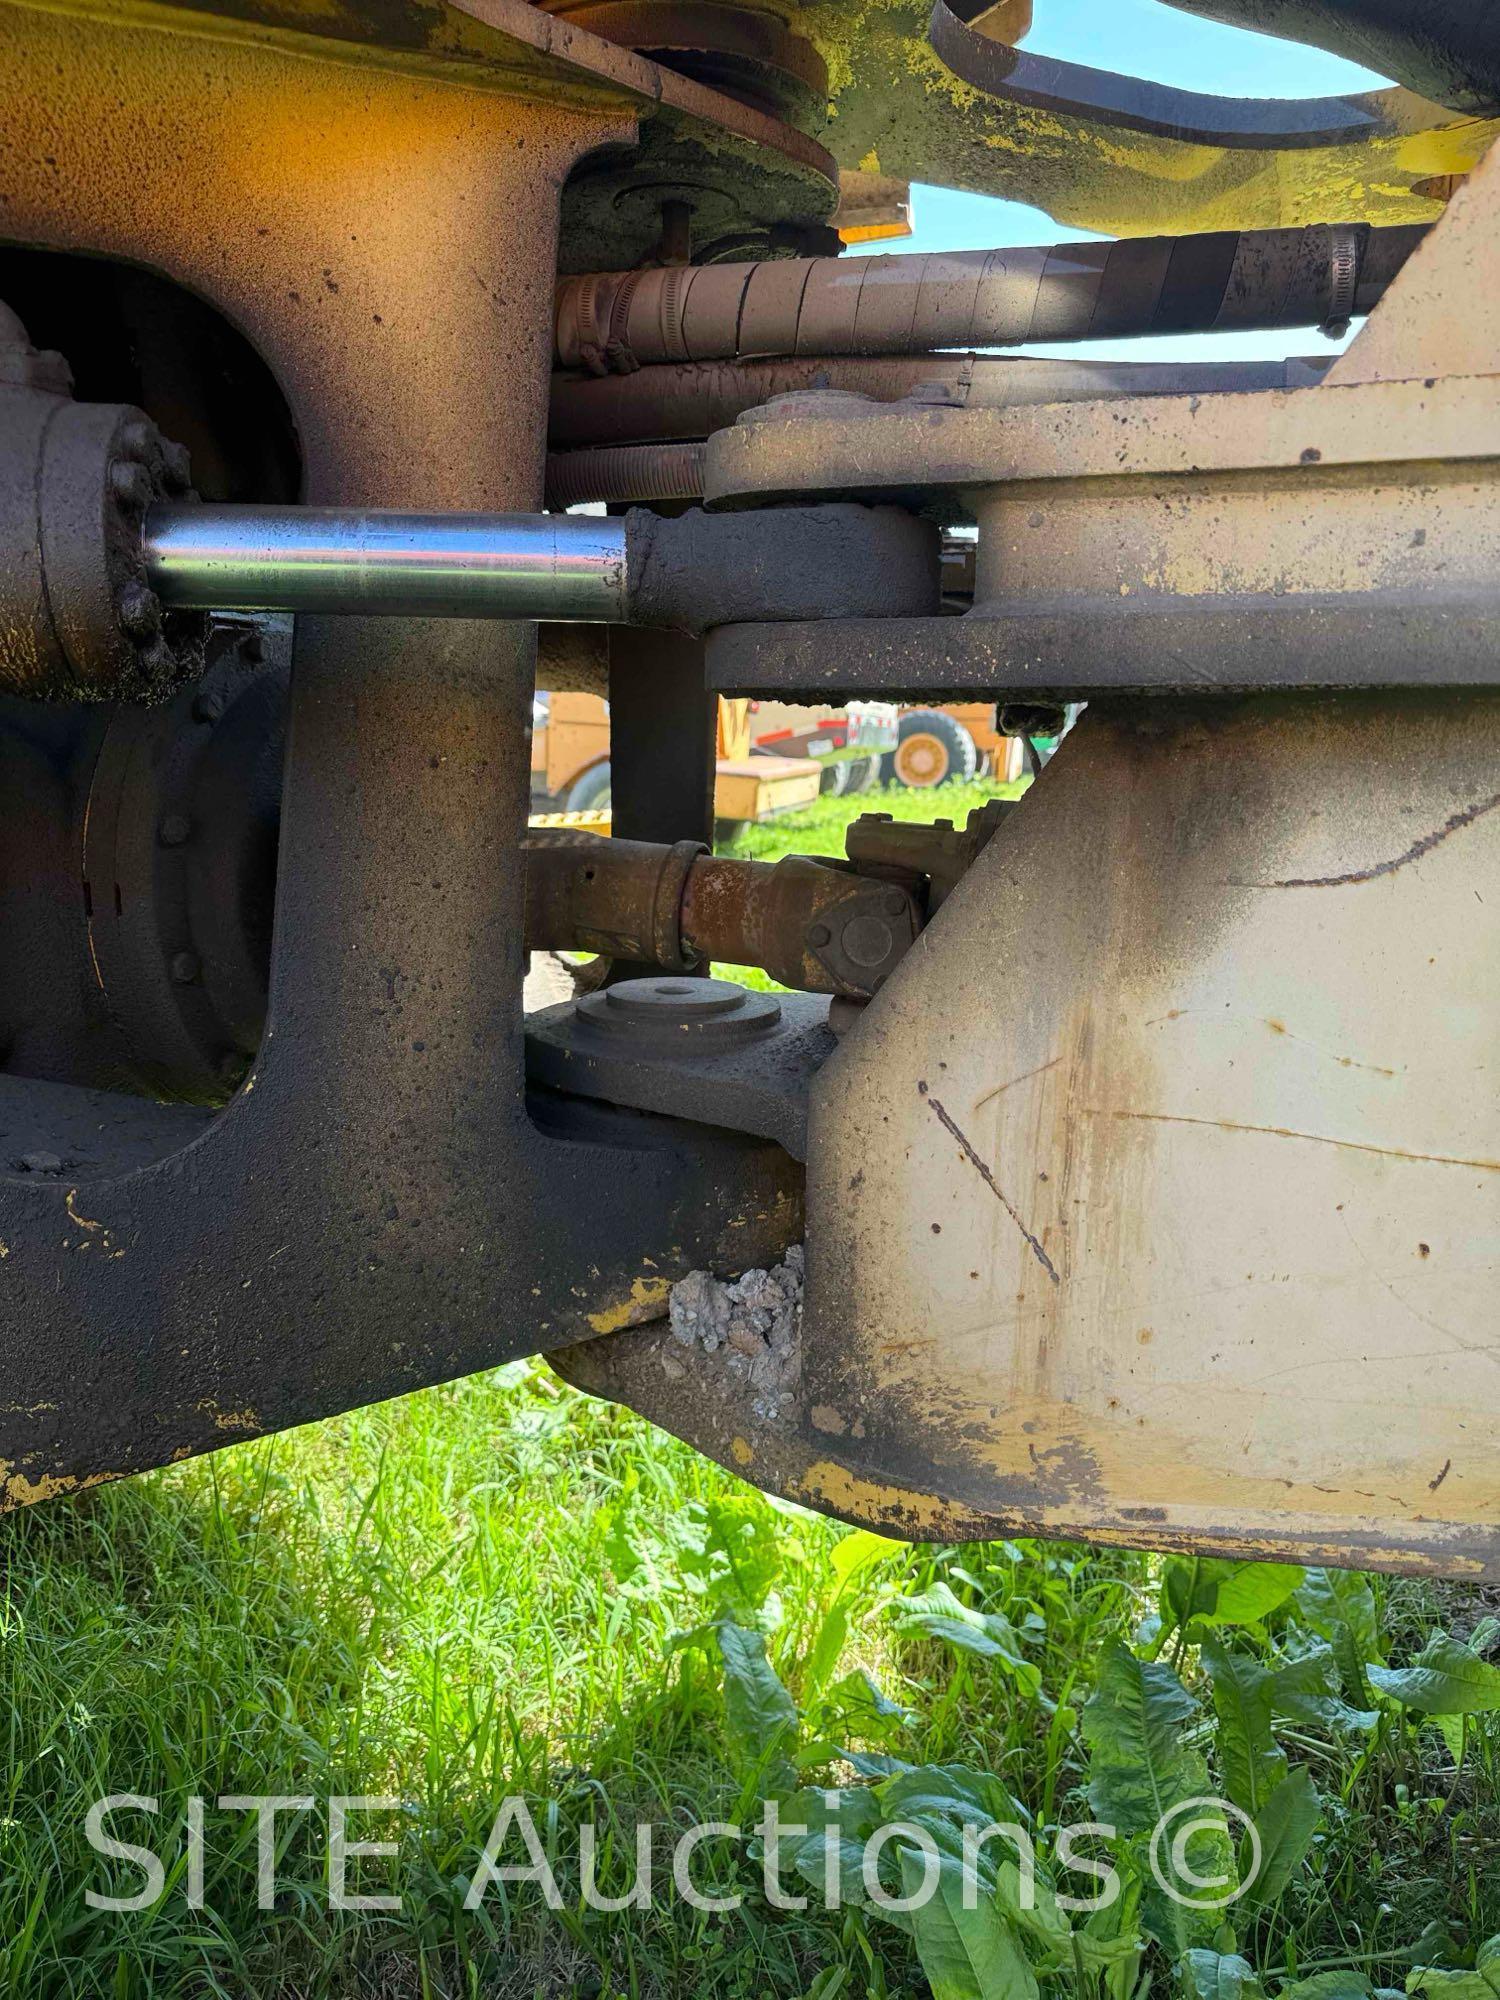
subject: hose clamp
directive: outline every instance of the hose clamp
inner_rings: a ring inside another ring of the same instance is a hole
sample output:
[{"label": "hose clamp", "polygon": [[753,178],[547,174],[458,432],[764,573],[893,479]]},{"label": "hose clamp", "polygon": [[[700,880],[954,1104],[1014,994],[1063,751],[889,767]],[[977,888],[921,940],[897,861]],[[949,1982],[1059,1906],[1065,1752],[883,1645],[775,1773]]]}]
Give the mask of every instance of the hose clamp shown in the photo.
[{"label": "hose clamp", "polygon": [[1362,234],[1356,227],[1336,226],[1329,231],[1329,298],[1328,309],[1320,330],[1327,338],[1341,338],[1347,333],[1354,304],[1359,271]]}]

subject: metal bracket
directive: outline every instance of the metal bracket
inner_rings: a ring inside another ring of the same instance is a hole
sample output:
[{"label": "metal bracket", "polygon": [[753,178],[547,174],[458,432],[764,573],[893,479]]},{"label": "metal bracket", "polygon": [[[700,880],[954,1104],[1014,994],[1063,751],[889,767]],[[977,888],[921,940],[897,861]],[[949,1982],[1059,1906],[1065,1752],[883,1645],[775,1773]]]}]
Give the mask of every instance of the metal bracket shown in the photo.
[{"label": "metal bracket", "polygon": [[807,1158],[807,1104],[812,1078],[838,1045],[828,1022],[829,999],[820,995],[752,993],[725,980],[630,979],[584,999],[541,1011],[527,1018],[527,1074],[533,1084],[774,1139],[799,1161]]}]

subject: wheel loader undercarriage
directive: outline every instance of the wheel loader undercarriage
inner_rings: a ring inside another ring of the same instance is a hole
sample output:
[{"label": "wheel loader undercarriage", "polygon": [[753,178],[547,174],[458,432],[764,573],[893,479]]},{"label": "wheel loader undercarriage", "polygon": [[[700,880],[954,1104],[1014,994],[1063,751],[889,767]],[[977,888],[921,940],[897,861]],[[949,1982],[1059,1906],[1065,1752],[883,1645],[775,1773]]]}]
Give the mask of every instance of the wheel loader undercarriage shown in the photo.
[{"label": "wheel loader undercarriage", "polygon": [[[576,1384],[633,1405],[762,1486],[889,1532],[930,1538],[1032,1532],[1500,1576],[1497,926],[1500,921],[1500,162],[1500,35],[1477,0],[1449,0],[1416,32],[1388,1],[1178,0],[1184,8],[1353,53],[1396,79],[1368,95],[1292,103],[1195,96],[1026,53],[1026,7],[451,0],[402,8],[255,0],[0,8],[0,1505],[27,1503],[536,1352]],[[953,827],[856,820],[844,860],[713,857],[714,708],[719,696],[996,702],[1014,734],[1047,734],[1065,702],[1090,705],[1032,791]],[[775,1395],[667,1322],[670,1289],[694,1270],[731,1277],[806,1242],[798,1347]],[[835,254],[884,228],[912,177],[1018,198],[1121,240],[922,258]],[[526,829],[534,687],[609,689],[614,838]],[[1344,326],[1369,321],[1330,362],[1110,363],[967,352],[1108,335]],[[522,1019],[527,948],[594,952],[576,999]],[[790,991],[749,995],[704,977],[715,961],[761,967]]]}]

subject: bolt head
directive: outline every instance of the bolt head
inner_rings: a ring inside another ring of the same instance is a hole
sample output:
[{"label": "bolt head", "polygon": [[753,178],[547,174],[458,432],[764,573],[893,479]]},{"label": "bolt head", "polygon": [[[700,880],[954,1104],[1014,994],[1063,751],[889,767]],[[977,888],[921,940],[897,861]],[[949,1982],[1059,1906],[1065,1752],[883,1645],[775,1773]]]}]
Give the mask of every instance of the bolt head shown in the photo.
[{"label": "bolt head", "polygon": [[174,678],[177,670],[176,660],[171,648],[162,637],[156,636],[140,655],[140,665],[150,680],[160,683],[167,682]]},{"label": "bolt head", "polygon": [[162,821],[159,827],[159,839],[162,845],[168,847],[176,847],[185,844],[191,836],[192,830],[191,821],[184,814],[168,814]]},{"label": "bolt head", "polygon": [[852,915],[842,928],[840,943],[845,958],[863,973],[886,964],[895,949],[895,940],[885,918],[866,908]]},{"label": "bolt head", "polygon": [[162,448],[162,463],[163,483],[171,491],[179,493],[187,491],[191,483],[191,471],[189,455],[185,447],[173,441],[165,441]]},{"label": "bolt head", "polygon": [[122,628],[133,637],[142,640],[148,639],[159,630],[161,619],[160,605],[153,591],[138,580],[125,585],[119,594],[117,602],[117,617]]},{"label": "bolt head", "polygon": [[115,448],[126,458],[144,462],[149,456],[153,440],[153,427],[145,418],[133,418],[122,424],[115,436]]},{"label": "bolt head", "polygon": [[220,720],[224,712],[225,704],[221,695],[214,691],[200,691],[194,700],[192,708],[193,719],[200,724],[213,724]]},{"label": "bolt head", "polygon": [[153,482],[146,468],[135,460],[117,459],[109,467],[109,483],[111,491],[121,508],[129,512],[143,512],[154,496]]},{"label": "bolt head", "polygon": [[200,963],[196,953],[185,950],[174,953],[169,963],[169,972],[174,983],[184,985],[195,983],[200,975]]},{"label": "bolt head", "polygon": [[821,948],[827,945],[831,939],[831,932],[827,925],[819,923],[811,926],[807,933],[807,942],[815,948]]},{"label": "bolt head", "polygon": [[898,917],[905,914],[907,907],[907,900],[904,894],[898,890],[892,890],[886,894],[883,900],[883,907],[888,914],[894,917]]}]

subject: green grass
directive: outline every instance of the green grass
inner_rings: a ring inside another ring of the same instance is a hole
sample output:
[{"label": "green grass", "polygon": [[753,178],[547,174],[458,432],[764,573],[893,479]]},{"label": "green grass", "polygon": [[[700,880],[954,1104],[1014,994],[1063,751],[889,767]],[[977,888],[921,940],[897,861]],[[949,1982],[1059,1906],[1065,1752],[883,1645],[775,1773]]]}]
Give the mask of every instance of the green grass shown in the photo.
[{"label": "green grass", "polygon": [[[1201,1702],[1209,1691],[1197,1643],[1153,1637],[1161,1567],[1146,1556],[1022,1542],[948,1549],[890,1546],[840,1588],[841,1527],[768,1500],[626,1411],[577,1396],[538,1365],[518,1365],[0,1520],[0,1682],[7,1733],[6,1798],[0,1806],[0,1994],[88,1996],[462,1996],[466,1999],[929,1996],[912,1937],[868,1912],[770,1909],[751,1852],[726,1842],[701,1851],[701,1876],[747,1897],[736,1915],[700,1915],[666,1894],[649,1910],[591,1913],[577,1899],[577,1828],[598,1826],[607,1883],[623,1885],[634,1825],[753,1817],[755,1791],[710,1624],[729,1616],[764,1633],[771,1657],[803,1713],[803,1779],[850,1781],[840,1750],[857,1744],[923,1767],[961,1764],[997,1777],[1040,1824],[1087,1816],[1083,1704],[1112,1640],[1163,1651]],[[1441,1729],[1384,1700],[1375,1731],[1351,1735],[1309,1720],[1279,1727],[1288,1756],[1316,1779],[1324,1818],[1302,1870],[1270,1913],[1239,1925],[1234,1940],[1268,1982],[1343,1967],[1399,1987],[1417,1958],[1460,1965],[1500,1926],[1497,1716],[1471,1716],[1460,1769]],[[181,1865],[184,1801],[225,1792],[397,1796],[399,1812],[358,1825],[354,1837],[399,1841],[394,1861],[355,1863],[355,1890],[402,1893],[401,1913],[328,1913],[323,1811],[287,1820],[275,1910],[256,1909],[252,1818],[208,1809],[203,1910],[186,1907]],[[519,1792],[557,1852],[565,1907],[551,1911],[533,1886],[511,1884],[468,1913],[463,1895],[497,1802]],[[1436,1625],[1489,1644],[1482,1589],[1373,1581],[1384,1654],[1405,1663]],[[88,1909],[84,1890],[129,1892],[140,1870],[96,1856],[83,1833],[90,1801],[126,1791],[158,1798],[160,1819],[120,1814],[112,1830],[163,1852],[169,1881],[157,1907],[128,1915]],[[1008,1616],[1040,1681],[1033,1695],[1001,1664],[912,1626],[901,1607],[941,1582],[970,1610]],[[1289,1601],[1235,1637],[1260,1658],[1298,1650],[1307,1638]],[[827,804],[775,836],[808,848],[868,800]],[[1118,2000],[1069,1968],[1043,1981],[1048,2000]],[[900,1714],[851,1707],[841,1676],[866,1670]],[[1174,1975],[1154,1945],[1144,1967],[1161,1992]],[[1194,1739],[1219,1758],[1205,1708]]]},{"label": "green grass", "polygon": [[1016,798],[1025,791],[1028,781],[998,785],[983,779],[965,784],[956,783],[932,790],[912,791],[897,785],[882,786],[854,797],[822,797],[808,809],[748,827],[724,851],[751,859],[775,859],[788,852],[842,856],[847,824],[864,813],[885,813],[900,821],[928,823],[947,818],[962,827],[970,812],[997,797]]},{"label": "green grass", "polygon": [[[926,1995],[908,1939],[858,1913],[782,1915],[766,1908],[751,1861],[726,1847],[704,1852],[749,1898],[738,1916],[698,1915],[675,1902],[621,1916],[548,1910],[529,1886],[467,1914],[461,1898],[497,1801],[514,1792],[534,1799],[539,1829],[553,1816],[566,1892],[578,1827],[735,1817],[743,1801],[712,1654],[672,1642],[719,1606],[725,1551],[751,1544],[780,1605],[770,1647],[794,1693],[837,1587],[830,1555],[844,1530],[764,1499],[629,1413],[576,1396],[539,1368],[514,1367],[12,1517],[0,1525],[6,1599],[0,1657],[8,1728],[8,1794],[0,1827],[0,1991],[26,1995],[801,1995],[831,1969],[848,1971],[847,1994]],[[1039,1818],[1088,1816],[1076,1794],[1084,1767],[1077,1712],[1106,1640],[1130,1635],[1154,1605],[1153,1565],[1142,1556],[1023,1544],[892,1551],[852,1595],[840,1670],[862,1665],[913,1715],[883,1745],[917,1764],[965,1763],[996,1774]],[[1371,1955],[1375,1972],[1400,1980],[1399,1952],[1436,1924],[1462,1949],[1500,1929],[1493,1718],[1477,1721],[1459,1782],[1438,1731],[1390,1728],[1373,1751],[1302,1729],[1329,1814],[1305,1879],[1250,1942],[1263,1967],[1299,1970]],[[157,1910],[126,1916],[86,1910],[82,1891],[112,1887],[81,1826],[90,1799],[128,1790],[160,1797],[162,1837],[122,1815],[118,1834],[177,1850],[185,1797],[194,1792],[393,1793],[404,1811],[364,1837],[401,1839],[401,1853],[353,1886],[403,1892],[402,1914],[330,1916],[323,1905],[323,1817],[292,1824],[275,1913],[256,1911],[250,1818],[209,1812],[204,1912],[194,1916],[175,1882]],[[896,1632],[890,1607],[942,1577],[967,1601],[1045,1622],[1030,1650],[1055,1711],[1021,1696],[989,1661]],[[1377,1583],[1389,1652],[1403,1658],[1435,1618],[1474,1623],[1478,1593]]]}]

